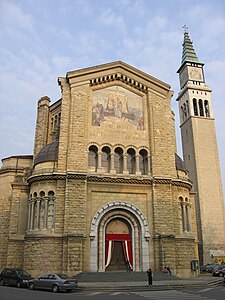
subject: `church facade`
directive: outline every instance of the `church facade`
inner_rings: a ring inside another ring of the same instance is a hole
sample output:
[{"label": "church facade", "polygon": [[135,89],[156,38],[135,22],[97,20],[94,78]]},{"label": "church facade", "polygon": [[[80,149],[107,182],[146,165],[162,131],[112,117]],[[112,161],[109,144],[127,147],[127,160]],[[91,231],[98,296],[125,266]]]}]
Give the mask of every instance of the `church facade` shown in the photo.
[{"label": "church facade", "polygon": [[72,275],[82,272],[102,272],[125,271],[129,268],[133,272],[145,271],[149,267],[156,271],[161,271],[164,265],[169,265],[175,275],[182,277],[192,277],[198,274],[197,266],[199,261],[196,215],[196,194],[183,161],[176,153],[174,114],[171,110],[171,98],[173,94],[169,85],[121,61],[69,72],[65,76],[58,79],[62,95],[61,99],[50,105],[50,99],[46,96],[38,99],[37,116],[33,156],[14,156],[3,159],[0,174],[1,197],[0,202],[1,223],[0,230],[0,269],[6,266],[23,267],[34,276],[49,272],[57,272]]}]

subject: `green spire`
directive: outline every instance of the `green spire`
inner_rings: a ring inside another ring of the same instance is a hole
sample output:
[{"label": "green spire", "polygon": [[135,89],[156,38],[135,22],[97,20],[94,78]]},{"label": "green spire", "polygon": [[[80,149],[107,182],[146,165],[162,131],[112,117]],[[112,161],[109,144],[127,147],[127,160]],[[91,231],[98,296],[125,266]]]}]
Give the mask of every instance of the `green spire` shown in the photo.
[{"label": "green spire", "polygon": [[189,37],[188,30],[188,28],[185,24],[184,27],[184,41],[182,46],[183,46],[182,60],[181,65],[186,62],[190,62],[199,63],[198,57],[197,56],[193,47],[193,44]]}]

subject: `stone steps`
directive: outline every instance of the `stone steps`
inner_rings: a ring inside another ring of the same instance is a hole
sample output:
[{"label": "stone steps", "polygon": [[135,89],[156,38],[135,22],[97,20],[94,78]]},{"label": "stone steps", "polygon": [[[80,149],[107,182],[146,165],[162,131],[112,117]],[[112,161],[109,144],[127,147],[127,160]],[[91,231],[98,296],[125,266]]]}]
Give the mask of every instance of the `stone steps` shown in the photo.
[{"label": "stone steps", "polygon": [[[128,272],[120,271],[122,272],[116,271],[114,272],[91,272],[81,273],[77,275],[76,276],[79,282],[123,282],[142,281],[147,281],[147,273],[145,272]],[[153,276],[153,280],[156,281],[167,280],[171,280],[178,279],[177,277],[173,276],[169,276],[166,274],[162,272],[154,272]]]}]

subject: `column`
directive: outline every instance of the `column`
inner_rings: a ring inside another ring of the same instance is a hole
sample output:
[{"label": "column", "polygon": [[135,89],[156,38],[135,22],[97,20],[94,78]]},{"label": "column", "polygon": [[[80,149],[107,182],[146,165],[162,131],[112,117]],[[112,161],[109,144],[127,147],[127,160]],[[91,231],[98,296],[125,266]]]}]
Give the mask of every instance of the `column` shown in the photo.
[{"label": "column", "polygon": [[140,155],[136,155],[136,175],[141,175],[140,166]]},{"label": "column", "polygon": [[186,207],[188,208],[188,212],[189,226],[189,231],[192,232],[192,224],[191,209],[191,205],[190,204]]},{"label": "column", "polygon": [[36,209],[37,207],[37,211],[36,218],[37,218],[36,223],[36,228],[39,229],[40,229],[40,198],[38,198],[37,201],[37,205]]},{"label": "column", "polygon": [[31,220],[30,229],[33,230],[34,228],[34,205],[35,201],[32,201],[31,204]]},{"label": "column", "polygon": [[28,203],[28,219],[27,230],[30,230],[31,224],[31,199]]},{"label": "column", "polygon": [[[101,272],[104,272],[105,260],[105,255],[103,253],[103,237],[104,235],[102,226],[101,225],[99,232],[99,241],[98,248],[99,246],[98,251],[98,262],[99,270],[97,271]],[[105,246],[104,247],[105,249]]]},{"label": "column", "polygon": [[[139,235],[139,231],[137,226],[135,226],[134,231],[134,238],[135,242],[134,247],[133,264],[133,267],[134,271],[140,271],[140,253],[139,248],[140,250]],[[133,250],[133,247],[132,248]]]},{"label": "column", "polygon": [[115,154],[113,153],[111,153],[111,160],[110,173],[112,174],[116,174],[115,165],[114,167],[114,162]]},{"label": "column", "polygon": [[98,165],[97,172],[101,172],[101,170],[102,164],[101,166],[102,162],[102,152],[98,152]]},{"label": "column", "polygon": [[127,154],[124,154],[123,157],[124,163],[124,165],[123,168],[124,166],[123,170],[123,174],[129,174],[129,172],[127,168]]},{"label": "column", "polygon": [[151,161],[150,156],[147,157],[148,167],[148,175],[151,175]]},{"label": "column", "polygon": [[44,197],[45,201],[45,208],[44,223],[44,229],[47,229],[48,225],[47,227],[48,223],[47,225],[48,217],[48,199],[49,201],[48,197]]}]

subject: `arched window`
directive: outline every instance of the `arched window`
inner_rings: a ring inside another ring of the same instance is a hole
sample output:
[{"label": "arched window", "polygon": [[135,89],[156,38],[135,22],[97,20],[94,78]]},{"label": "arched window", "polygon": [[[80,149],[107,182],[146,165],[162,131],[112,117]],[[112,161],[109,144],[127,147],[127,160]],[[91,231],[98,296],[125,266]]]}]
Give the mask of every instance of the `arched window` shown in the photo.
[{"label": "arched window", "polygon": [[183,106],[183,110],[184,116],[186,118],[187,117],[186,104],[184,102]]},{"label": "arched window", "polygon": [[114,167],[116,171],[116,173],[121,174],[123,173],[123,152],[122,148],[118,147],[117,147],[114,152],[115,153],[114,158]]},{"label": "arched window", "polygon": [[199,110],[200,116],[204,116],[203,102],[202,99],[199,99]]},{"label": "arched window", "polygon": [[181,113],[182,117],[183,122],[184,120],[184,111],[183,106],[181,106],[181,110],[182,114]]},{"label": "arched window", "polygon": [[185,223],[185,207],[183,197],[179,197],[180,204],[181,208],[181,217],[182,227],[182,231],[185,231],[185,226],[186,228]]},{"label": "arched window", "polygon": [[204,103],[205,115],[206,117],[210,117],[210,115],[209,104],[207,100],[205,100]]},{"label": "arched window", "polygon": [[147,175],[148,173],[148,153],[145,149],[141,149],[139,152],[140,156],[139,162],[140,170],[142,175]]},{"label": "arched window", "polygon": [[197,103],[197,99],[195,98],[193,98],[193,105],[194,115],[197,116],[198,116],[198,110]]},{"label": "arched window", "polygon": [[189,112],[189,105],[188,100],[186,100],[187,114],[188,117],[190,113]]},{"label": "arched window", "polygon": [[128,149],[127,154],[128,155],[127,158],[127,168],[129,172],[129,174],[135,174],[136,172],[136,153],[134,149],[133,148],[129,148],[131,149]]},{"label": "arched window", "polygon": [[51,127],[50,132],[53,133],[54,129],[54,118],[52,116],[51,121]]},{"label": "arched window", "polygon": [[102,148],[102,166],[103,172],[108,172],[109,174],[110,170],[111,160],[110,152],[111,152],[109,147],[106,146]]},{"label": "arched window", "polygon": [[93,145],[89,147],[88,158],[88,165],[92,171],[96,172],[97,171],[98,163],[98,150],[96,146]]},{"label": "arched window", "polygon": [[54,131],[56,131],[57,127],[58,119],[57,115],[55,115],[54,124]]},{"label": "arched window", "polygon": [[190,221],[188,202],[188,198],[185,198],[185,208],[186,212],[185,210],[186,222],[186,231],[189,232],[190,232]]},{"label": "arched window", "polygon": [[61,117],[61,113],[59,113],[58,118],[58,127],[60,127]]}]

